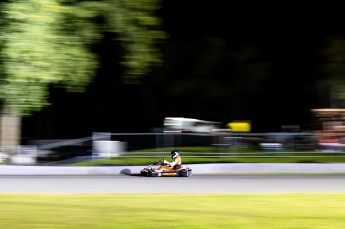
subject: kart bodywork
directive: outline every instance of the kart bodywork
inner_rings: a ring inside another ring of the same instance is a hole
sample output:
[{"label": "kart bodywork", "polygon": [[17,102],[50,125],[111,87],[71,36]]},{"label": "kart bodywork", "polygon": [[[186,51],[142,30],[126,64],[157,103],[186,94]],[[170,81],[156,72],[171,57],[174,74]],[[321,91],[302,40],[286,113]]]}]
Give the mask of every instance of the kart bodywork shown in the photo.
[{"label": "kart bodywork", "polygon": [[[176,169],[171,170],[165,169],[167,166],[163,164],[160,162],[155,162],[155,163],[148,166],[141,170],[141,175],[144,176],[153,177],[166,176],[185,177],[190,177],[192,174],[192,169],[185,165],[181,165]],[[156,170],[159,169],[159,171]]]}]

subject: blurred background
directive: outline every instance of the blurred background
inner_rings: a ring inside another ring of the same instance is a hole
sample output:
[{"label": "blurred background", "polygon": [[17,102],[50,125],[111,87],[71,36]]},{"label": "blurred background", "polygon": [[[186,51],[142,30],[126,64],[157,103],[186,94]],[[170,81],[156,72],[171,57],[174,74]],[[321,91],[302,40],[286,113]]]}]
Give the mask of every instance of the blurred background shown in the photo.
[{"label": "blurred background", "polygon": [[[77,0],[51,1],[3,1],[1,15],[1,72],[2,78],[0,92],[3,113],[20,117],[18,134],[22,145],[32,139],[68,139],[89,136],[94,132],[126,133],[145,132],[163,132],[164,117],[185,117],[220,122],[219,128],[228,128],[227,124],[235,120],[249,120],[251,127],[250,132],[257,133],[285,131],[287,127],[296,131],[323,130],[313,122],[316,116],[311,109],[320,108],[344,108],[345,38],[345,7],[344,3],[294,3],[290,2],[268,3],[226,3],[222,1],[203,1],[143,0],[135,4],[128,1],[83,1]],[[339,121],[337,129],[342,128],[342,115],[332,113],[321,117]]]},{"label": "blurred background", "polygon": [[[105,36],[94,45],[93,50],[99,59],[99,65],[92,80],[83,93],[69,93],[62,87],[50,87],[48,98],[51,105],[23,120],[23,137],[55,138],[78,137],[87,135],[94,131],[127,132],[146,132],[155,127],[162,127],[163,119],[170,116],[190,117],[227,123],[233,120],[252,120],[252,132],[280,131],[282,125],[300,125],[304,128],[309,128],[310,108],[325,108],[343,104],[335,104],[339,99],[335,98],[327,81],[338,75],[342,75],[341,69],[333,70],[329,65],[338,63],[329,63],[344,58],[345,42],[343,41],[344,29],[342,23],[345,19],[344,6],[332,4],[295,4],[279,3],[273,4],[257,3],[250,5],[243,3],[233,3],[227,6],[222,1],[212,2],[189,2],[162,0],[156,12],[161,21],[162,30],[166,32],[167,37],[157,45],[161,53],[162,62],[160,66],[155,66],[135,84],[128,84],[122,80],[123,71],[119,62],[119,46],[117,41],[110,38],[111,34]],[[331,49],[333,44],[344,47]]]}]

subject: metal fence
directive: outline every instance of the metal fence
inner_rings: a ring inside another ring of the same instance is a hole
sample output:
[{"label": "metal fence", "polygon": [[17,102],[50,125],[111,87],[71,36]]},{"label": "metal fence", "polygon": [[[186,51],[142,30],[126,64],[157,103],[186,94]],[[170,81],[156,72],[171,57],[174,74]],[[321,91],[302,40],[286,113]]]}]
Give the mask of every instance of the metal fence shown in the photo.
[{"label": "metal fence", "polygon": [[62,139],[33,141],[28,142],[37,149],[37,157],[44,161],[53,161],[64,160],[76,157],[87,156],[99,156],[100,151],[107,151],[103,156],[109,156],[134,157],[138,158],[143,157],[155,157],[160,158],[164,155],[166,156],[169,150],[176,149],[183,151],[184,157],[213,158],[251,158],[312,157],[345,157],[345,135],[337,133],[285,133],[281,132],[277,133],[220,133],[208,134],[186,133],[98,133],[88,137],[76,139]]}]

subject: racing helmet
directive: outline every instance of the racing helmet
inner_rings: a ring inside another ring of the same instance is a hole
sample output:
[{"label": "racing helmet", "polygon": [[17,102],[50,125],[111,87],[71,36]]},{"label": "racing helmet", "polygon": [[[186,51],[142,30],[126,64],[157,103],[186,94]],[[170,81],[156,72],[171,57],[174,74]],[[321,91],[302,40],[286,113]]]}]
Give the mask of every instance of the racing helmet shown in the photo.
[{"label": "racing helmet", "polygon": [[174,150],[170,152],[171,154],[171,158],[173,159],[181,154],[178,152],[180,151]]}]

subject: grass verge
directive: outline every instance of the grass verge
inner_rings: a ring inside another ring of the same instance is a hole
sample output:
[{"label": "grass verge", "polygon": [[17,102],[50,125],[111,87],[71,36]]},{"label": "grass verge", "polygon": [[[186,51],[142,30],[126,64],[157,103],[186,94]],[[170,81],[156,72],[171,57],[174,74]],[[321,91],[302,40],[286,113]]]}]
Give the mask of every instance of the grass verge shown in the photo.
[{"label": "grass verge", "polygon": [[[205,157],[195,158],[186,158],[182,156],[183,160],[183,164],[204,163],[345,163],[345,157],[334,157],[330,156],[324,157],[278,157],[276,158],[272,157],[254,158],[256,157],[246,158],[237,157],[225,158],[209,158]],[[120,156],[116,157],[104,159],[98,159],[81,162],[75,163],[72,165],[79,166],[95,166],[130,165],[147,165],[152,163],[156,161],[162,160],[161,158],[153,157],[148,156],[144,158],[130,158]],[[171,158],[165,157],[167,159],[171,161]]]},{"label": "grass verge", "polygon": [[[195,163],[336,163],[334,162],[341,163],[345,162],[345,152],[333,152],[311,151],[295,151],[290,149],[286,149],[278,151],[260,151],[248,148],[229,148],[223,149],[212,147],[196,147],[179,147],[178,149],[181,153],[184,164]],[[130,152],[112,158],[102,159],[98,159],[75,163],[74,165],[86,166],[121,165],[145,165],[164,159],[170,159],[170,152],[173,148],[157,148],[155,149],[147,149]]]},{"label": "grass verge", "polygon": [[329,228],[343,228],[345,224],[345,193],[319,194],[303,194],[297,193],[295,194],[200,194],[196,195],[188,194],[119,194],[89,195],[38,195],[0,194],[0,227],[8,229],[13,228],[94,228],[173,228],[215,228],[250,229],[273,228],[277,229],[298,228],[308,229]]}]

